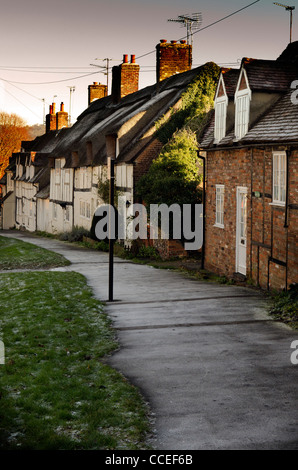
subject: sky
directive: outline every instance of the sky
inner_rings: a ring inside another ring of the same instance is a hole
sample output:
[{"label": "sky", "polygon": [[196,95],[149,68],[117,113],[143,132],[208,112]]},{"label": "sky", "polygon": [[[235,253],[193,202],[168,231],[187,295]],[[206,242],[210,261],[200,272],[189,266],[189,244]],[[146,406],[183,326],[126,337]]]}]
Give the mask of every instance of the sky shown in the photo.
[{"label": "sky", "polygon": [[[140,66],[140,89],[155,83],[155,48],[161,39],[178,40],[186,37],[186,28],[179,23],[168,21],[181,15],[202,14],[202,25],[193,34],[193,67],[212,61],[224,66],[238,67],[242,57],[252,57],[262,59],[276,59],[289,43],[289,12],[282,7],[273,4],[272,0],[261,0],[236,14],[212,26],[209,25],[251,4],[252,0],[73,0],[0,0],[1,11],[0,20],[0,110],[17,114],[26,120],[28,125],[43,123],[44,115],[48,113],[50,103],[55,102],[58,109],[62,101],[67,112],[71,112],[72,124],[88,105],[88,85],[94,82],[107,83],[106,67],[107,57],[111,66],[122,63],[123,54],[136,54],[136,61]],[[286,5],[296,6],[293,15],[293,41],[298,40],[298,9],[297,0],[286,0]],[[111,89],[111,70],[109,76],[109,89]]]}]

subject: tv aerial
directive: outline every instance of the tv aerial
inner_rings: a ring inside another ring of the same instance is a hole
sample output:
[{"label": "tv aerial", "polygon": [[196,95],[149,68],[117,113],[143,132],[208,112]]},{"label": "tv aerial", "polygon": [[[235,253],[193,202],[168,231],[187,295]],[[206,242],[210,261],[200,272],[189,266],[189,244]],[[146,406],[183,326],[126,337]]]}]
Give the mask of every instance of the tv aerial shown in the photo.
[{"label": "tv aerial", "polygon": [[295,8],[295,6],[290,6],[275,2],[273,3],[276,5],[285,8],[285,10],[290,12],[290,44],[292,41],[292,19],[293,11]]},{"label": "tv aerial", "polygon": [[168,21],[173,22],[181,23],[181,27],[186,27],[187,31],[187,44],[189,44],[193,45],[193,33],[194,31],[199,29],[202,23],[202,16],[201,11],[197,13],[183,15],[179,15],[177,19],[168,19]]}]

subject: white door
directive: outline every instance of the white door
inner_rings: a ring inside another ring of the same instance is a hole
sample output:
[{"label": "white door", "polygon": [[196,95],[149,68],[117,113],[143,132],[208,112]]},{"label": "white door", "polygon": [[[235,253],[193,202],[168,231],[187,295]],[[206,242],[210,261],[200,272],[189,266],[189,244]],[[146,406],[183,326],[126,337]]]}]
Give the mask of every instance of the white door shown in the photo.
[{"label": "white door", "polygon": [[237,206],[236,229],[236,272],[246,275],[246,263],[247,241],[247,188],[243,187],[237,187]]}]

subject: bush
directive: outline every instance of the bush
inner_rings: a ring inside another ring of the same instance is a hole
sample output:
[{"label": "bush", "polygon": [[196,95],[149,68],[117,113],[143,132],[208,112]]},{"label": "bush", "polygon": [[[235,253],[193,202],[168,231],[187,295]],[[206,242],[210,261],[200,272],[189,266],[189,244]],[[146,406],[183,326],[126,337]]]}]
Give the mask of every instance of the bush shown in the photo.
[{"label": "bush", "polygon": [[157,251],[154,247],[150,246],[144,246],[144,245],[140,247],[139,252],[137,256],[140,258],[147,258],[155,260],[161,259]]},{"label": "bush", "polygon": [[89,230],[88,230],[83,227],[81,227],[75,226],[72,230],[71,232],[65,232],[61,234],[60,233],[59,239],[63,241],[76,242],[83,241],[84,236],[88,237],[91,235],[90,234]]},{"label": "bush", "polygon": [[293,284],[289,286],[289,290],[273,294],[272,304],[269,311],[270,313],[275,319],[283,321],[283,322],[292,323],[294,327],[298,328],[298,284]]},{"label": "bush", "polygon": [[170,205],[174,203],[181,204],[196,204],[201,202],[201,192],[199,187],[202,177],[198,172],[197,149],[197,145],[196,136],[194,132],[185,129],[176,133],[168,144],[164,146],[159,156],[153,162],[149,169],[148,173],[141,178],[136,186],[137,196],[146,202],[148,207],[152,204],[160,204],[164,203]]}]

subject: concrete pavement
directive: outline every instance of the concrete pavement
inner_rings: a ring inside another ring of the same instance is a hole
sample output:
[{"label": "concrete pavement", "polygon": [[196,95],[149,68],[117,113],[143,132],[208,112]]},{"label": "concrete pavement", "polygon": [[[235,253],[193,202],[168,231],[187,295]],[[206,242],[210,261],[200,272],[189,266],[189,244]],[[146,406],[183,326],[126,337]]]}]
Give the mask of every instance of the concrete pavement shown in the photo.
[{"label": "concrete pavement", "polygon": [[[141,390],[155,417],[155,435],[151,445],[158,450],[242,449],[298,449],[298,365],[291,364],[291,342],[298,339],[298,333],[281,324],[272,321],[266,314],[264,297],[255,290],[242,287],[222,285],[192,280],[178,273],[135,264],[115,258],[115,278],[114,297],[117,301],[106,304],[106,311],[113,321],[120,343],[120,349],[106,361],[120,371]],[[78,271],[86,277],[97,298],[106,302],[108,294],[108,254],[78,248],[68,243],[36,237],[24,232],[13,231],[0,234],[24,240],[62,254],[71,261],[72,265],[61,269]]]}]

